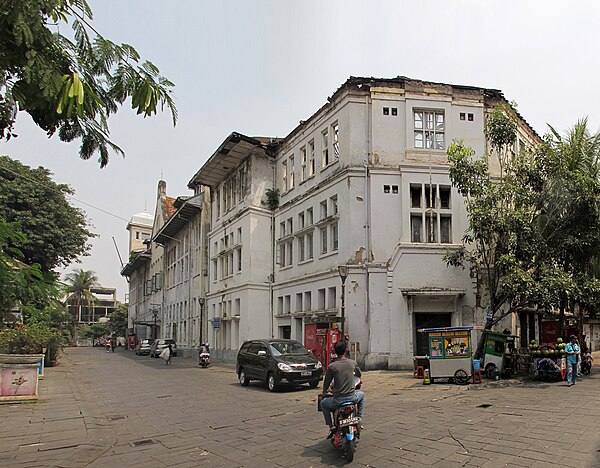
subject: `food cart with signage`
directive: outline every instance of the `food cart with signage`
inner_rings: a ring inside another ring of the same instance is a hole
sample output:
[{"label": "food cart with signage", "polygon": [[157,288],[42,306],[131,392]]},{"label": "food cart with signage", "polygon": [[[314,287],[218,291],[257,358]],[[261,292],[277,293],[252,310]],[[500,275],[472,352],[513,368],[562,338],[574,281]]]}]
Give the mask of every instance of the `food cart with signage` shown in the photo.
[{"label": "food cart with signage", "polygon": [[468,383],[472,374],[472,356],[471,347],[472,339],[471,332],[476,327],[468,326],[456,327],[426,328],[417,331],[427,334],[427,339],[429,350],[429,365],[430,379],[433,384],[435,379],[446,379],[460,385],[464,385]]},{"label": "food cart with signage", "polygon": [[481,365],[484,370],[487,377],[491,379],[498,378],[499,376],[508,374],[509,378],[512,371],[512,362],[515,357],[517,352],[516,347],[516,342],[517,336],[505,333],[501,333],[489,331],[485,331],[484,351]]}]

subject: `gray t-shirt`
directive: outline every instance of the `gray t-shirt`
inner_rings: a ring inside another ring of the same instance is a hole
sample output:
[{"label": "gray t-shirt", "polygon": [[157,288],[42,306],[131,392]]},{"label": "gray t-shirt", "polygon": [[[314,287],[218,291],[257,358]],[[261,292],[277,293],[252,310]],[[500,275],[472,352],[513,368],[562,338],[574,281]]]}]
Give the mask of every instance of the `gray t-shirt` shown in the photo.
[{"label": "gray t-shirt", "polygon": [[323,389],[326,391],[333,380],[333,389],[334,395],[344,395],[353,394],[355,390],[354,375],[361,377],[361,372],[355,361],[344,357],[333,362],[328,368],[324,381]]}]

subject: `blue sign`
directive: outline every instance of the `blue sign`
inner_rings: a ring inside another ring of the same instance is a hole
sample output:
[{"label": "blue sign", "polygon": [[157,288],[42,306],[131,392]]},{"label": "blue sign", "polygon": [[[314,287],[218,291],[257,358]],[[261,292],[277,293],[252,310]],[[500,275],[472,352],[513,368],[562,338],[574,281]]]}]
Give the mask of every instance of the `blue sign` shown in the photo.
[{"label": "blue sign", "polygon": [[213,321],[213,328],[216,329],[220,329],[221,327],[221,319],[219,318],[214,318]]}]

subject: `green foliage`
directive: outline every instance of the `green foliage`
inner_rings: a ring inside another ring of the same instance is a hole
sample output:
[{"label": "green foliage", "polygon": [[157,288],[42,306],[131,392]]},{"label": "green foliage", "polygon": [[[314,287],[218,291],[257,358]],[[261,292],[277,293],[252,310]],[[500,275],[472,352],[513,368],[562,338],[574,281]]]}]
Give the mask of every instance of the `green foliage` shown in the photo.
[{"label": "green foliage", "polygon": [[279,205],[280,190],[276,188],[272,188],[265,191],[265,195],[267,199],[266,204],[269,210],[273,211],[277,209]]},{"label": "green foliage", "polygon": [[[128,98],[132,99],[132,108],[145,117],[156,114],[158,108],[170,110],[174,125],[177,119],[177,111],[171,96],[173,83],[161,76],[159,70],[150,62],[141,60],[136,50],[128,44],[115,44],[98,33],[91,24],[93,18],[92,11],[85,0],[0,0],[0,137],[8,139],[15,136],[13,129],[18,111],[26,111],[38,126],[51,136],[57,133],[62,141],[69,142],[81,137],[80,156],[86,160],[98,152],[101,168],[108,164],[110,151],[123,155],[123,151],[109,139],[108,119]],[[61,34],[61,27],[73,28],[73,39]]]},{"label": "green foliage", "polygon": [[488,307],[491,317],[485,324],[488,329],[509,313],[525,309],[552,310],[579,309],[595,314],[600,294],[600,183],[599,177],[600,137],[589,133],[585,120],[578,122],[563,138],[554,130],[534,152],[512,153],[515,130],[509,108],[495,109],[486,123],[486,134],[493,150],[500,161],[501,177],[491,177],[486,163],[460,142],[454,142],[448,149],[451,181],[465,197],[469,228],[463,239],[464,247],[446,254],[445,259],[448,265],[467,267],[483,287],[483,292],[489,301]]},{"label": "green foliage", "polygon": [[94,236],[87,228],[87,223],[84,213],[70,204],[67,197],[73,194],[73,190],[65,184],[57,184],[52,180],[50,171],[42,167],[34,169],[6,156],[0,156],[0,219],[10,222],[19,222],[21,230],[27,240],[11,239],[9,245],[19,248],[23,254],[22,261],[31,265],[38,263],[43,272],[48,272],[57,267],[68,265],[79,256],[87,254],[90,248],[87,244],[87,239]]},{"label": "green foliage", "polygon": [[[20,230],[18,223],[8,223],[0,219],[0,311],[7,311],[18,305],[31,304],[46,304],[48,300],[55,292],[55,277],[43,273],[38,264],[28,265],[22,262],[24,255],[18,247],[26,244],[27,240]],[[0,322],[3,316],[0,315]]]},{"label": "green foliage", "polygon": [[109,316],[109,322],[107,323],[110,334],[116,337],[127,337],[128,319],[128,310],[127,305],[120,304]]},{"label": "green foliage", "polygon": [[85,338],[97,339],[109,335],[109,328],[107,324],[103,323],[97,323],[87,326],[82,329],[81,335]]},{"label": "green foliage", "polygon": [[[82,269],[78,269],[64,276],[67,284],[67,294],[68,292],[67,302],[75,305],[78,315],[80,311],[80,306],[88,306],[88,307],[94,303],[96,299],[90,289],[98,285],[98,279],[96,275],[93,271],[86,271]],[[79,322],[80,316],[76,317],[76,321]]]}]

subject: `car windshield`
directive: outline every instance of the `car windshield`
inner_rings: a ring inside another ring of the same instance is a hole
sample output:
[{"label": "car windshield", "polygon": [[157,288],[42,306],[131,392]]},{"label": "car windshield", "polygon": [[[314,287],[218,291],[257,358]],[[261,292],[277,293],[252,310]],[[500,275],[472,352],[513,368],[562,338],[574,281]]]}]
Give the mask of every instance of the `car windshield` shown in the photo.
[{"label": "car windshield", "polygon": [[298,355],[305,355],[310,353],[298,342],[293,341],[291,342],[273,342],[269,343],[270,350],[273,356],[285,355],[289,355],[293,354]]}]

